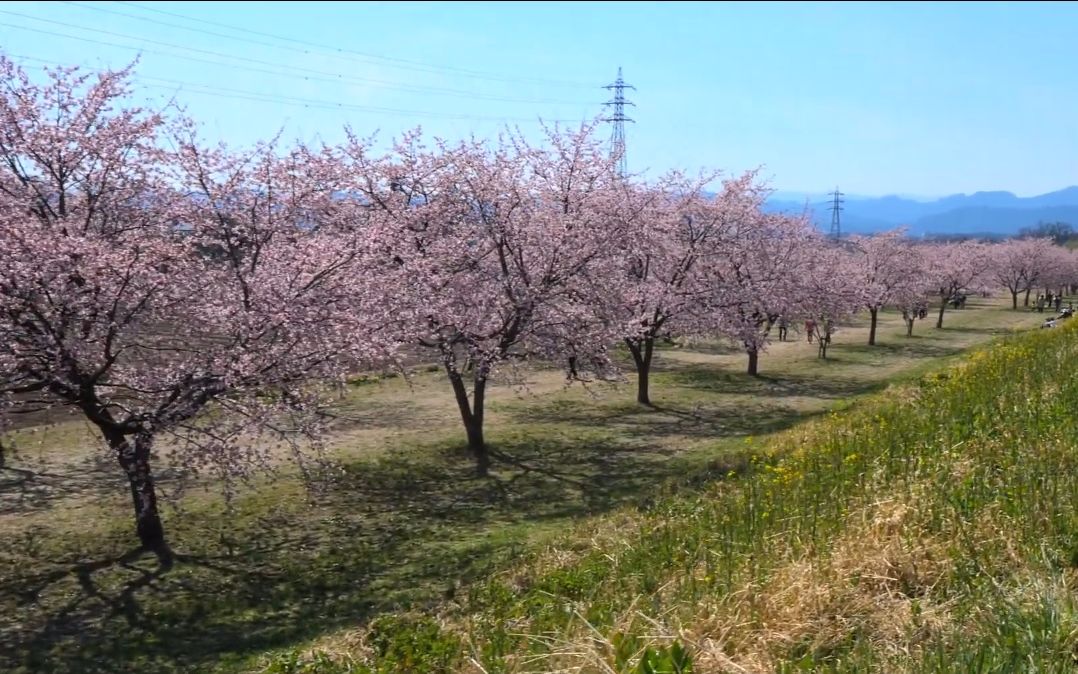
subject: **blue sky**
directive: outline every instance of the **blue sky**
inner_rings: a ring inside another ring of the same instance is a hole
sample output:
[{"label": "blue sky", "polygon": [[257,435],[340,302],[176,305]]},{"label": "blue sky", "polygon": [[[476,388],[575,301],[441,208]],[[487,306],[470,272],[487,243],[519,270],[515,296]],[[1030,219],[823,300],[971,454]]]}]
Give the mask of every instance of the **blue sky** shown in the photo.
[{"label": "blue sky", "polygon": [[576,124],[599,115],[619,65],[636,89],[627,135],[630,170],[655,174],[670,168],[742,170],[760,165],[776,189],[821,194],[840,184],[845,193],[934,195],[1002,189],[1032,196],[1078,182],[1078,3],[806,3],[802,4],[624,3],[243,3],[139,2],[0,3],[0,47],[33,69],[49,63],[120,67],[141,52],[136,81],[139,99],[177,99],[203,124],[206,137],[245,145],[283,129],[286,139],[337,141],[347,123],[364,135],[377,131],[386,140],[417,125],[441,137],[493,136],[508,123],[538,134],[538,118]]}]

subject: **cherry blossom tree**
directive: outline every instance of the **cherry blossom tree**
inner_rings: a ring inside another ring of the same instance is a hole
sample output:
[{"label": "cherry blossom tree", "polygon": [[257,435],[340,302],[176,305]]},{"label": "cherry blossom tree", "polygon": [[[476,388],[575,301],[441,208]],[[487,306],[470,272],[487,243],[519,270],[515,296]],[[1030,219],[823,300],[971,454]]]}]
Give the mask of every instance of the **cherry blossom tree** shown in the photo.
[{"label": "cherry blossom tree", "polygon": [[83,415],[99,432],[127,478],[134,509],[137,534],[143,548],[171,561],[159,512],[152,462],[164,450],[180,467],[242,477],[269,460],[268,446],[251,440],[254,431],[275,432],[289,438],[312,427],[311,379],[337,371],[343,348],[355,343],[355,329],[339,322],[343,305],[354,305],[360,276],[353,267],[354,248],[314,228],[297,227],[297,222],[317,215],[329,196],[298,162],[278,159],[270,147],[237,157],[221,150],[203,151],[182,136],[174,141],[177,151],[163,151],[166,119],[126,103],[130,70],[91,74],[72,69],[54,69],[40,86],[7,59],[0,58],[5,87],[0,99],[0,388],[8,413],[50,405]]},{"label": "cherry blossom tree", "polygon": [[757,376],[759,353],[767,347],[771,329],[780,318],[790,319],[802,315],[804,295],[801,277],[812,262],[804,253],[816,236],[807,218],[761,212],[759,208],[763,193],[755,192],[750,196],[756,203],[753,208],[738,208],[743,216],[733,223],[720,249],[708,260],[707,269],[708,282],[712,284],[711,310],[716,311],[721,333],[743,346],[748,357],[747,374]]},{"label": "cherry blossom tree", "polygon": [[550,130],[545,147],[533,147],[517,136],[502,137],[497,144],[474,142],[426,148],[417,132],[404,138],[389,156],[373,156],[368,143],[353,136],[342,152],[351,177],[347,184],[365,218],[396,234],[396,241],[386,254],[398,267],[383,283],[407,305],[399,313],[402,334],[412,343],[437,355],[450,381],[479,475],[487,475],[491,458],[484,436],[486,387],[494,373],[535,358],[568,362],[569,377],[583,377],[586,371],[600,371],[608,366],[607,346],[619,336],[613,325],[602,321],[596,308],[612,290],[619,258],[614,243],[621,238],[610,225],[625,221],[616,211],[625,202],[625,183],[617,178],[611,158],[589,128],[573,133]]},{"label": "cherry blossom tree", "polygon": [[1059,260],[1054,255],[1056,248],[1050,239],[1015,239],[993,245],[991,251],[991,274],[997,282],[1005,286],[1012,294],[1012,309],[1018,309],[1018,295],[1025,292],[1025,306],[1029,306],[1029,297],[1032,290],[1040,280],[1048,277],[1053,270],[1053,265]]},{"label": "cherry blossom tree", "polygon": [[833,335],[841,324],[849,319],[865,302],[864,286],[865,268],[863,260],[857,259],[848,242],[838,242],[816,235],[805,241],[800,252],[805,261],[801,266],[798,290],[798,316],[808,319],[810,333],[817,346],[819,358],[826,359]]},{"label": "cherry blossom tree", "polygon": [[936,328],[941,330],[947,305],[962,293],[974,291],[982,285],[991,267],[991,251],[986,244],[973,241],[962,242],[941,244],[927,247],[925,255],[927,274],[927,284],[939,298],[940,302]]},{"label": "cherry blossom tree", "polygon": [[1075,277],[1075,266],[1076,254],[1074,250],[1057,245],[1053,245],[1046,252],[1043,271],[1038,280],[1039,285],[1045,289],[1046,293],[1050,292],[1061,297],[1067,293]]},{"label": "cherry blossom tree", "polygon": [[906,337],[912,337],[914,327],[916,320],[923,319],[927,315],[928,307],[928,300],[923,293],[913,293],[898,303],[897,307],[902,313],[904,323],[906,327]]},{"label": "cherry blossom tree", "polygon": [[869,345],[875,345],[879,310],[888,305],[901,305],[909,303],[910,299],[919,295],[919,284],[922,280],[921,259],[901,229],[866,237],[854,236],[849,238],[850,256],[854,278],[860,293],[862,306],[868,309],[870,316]]},{"label": "cherry blossom tree", "polygon": [[613,313],[616,320],[627,326],[624,340],[633,359],[637,375],[637,402],[650,406],[649,378],[656,340],[677,336],[715,334],[716,313],[708,310],[713,289],[703,269],[723,251],[733,225],[753,215],[756,207],[754,174],[749,173],[738,179],[726,181],[720,194],[709,197],[704,191],[712,176],[690,181],[679,175],[671,175],[653,187],[636,190],[636,196],[644,202],[643,207],[627,209],[635,218],[622,229],[626,242],[623,255],[625,271],[614,299]]},{"label": "cherry blossom tree", "polygon": [[1078,283],[1078,250],[1066,248],[1057,245],[1053,247],[1044,280],[1046,285],[1056,289],[1059,296],[1074,294],[1075,288]]}]

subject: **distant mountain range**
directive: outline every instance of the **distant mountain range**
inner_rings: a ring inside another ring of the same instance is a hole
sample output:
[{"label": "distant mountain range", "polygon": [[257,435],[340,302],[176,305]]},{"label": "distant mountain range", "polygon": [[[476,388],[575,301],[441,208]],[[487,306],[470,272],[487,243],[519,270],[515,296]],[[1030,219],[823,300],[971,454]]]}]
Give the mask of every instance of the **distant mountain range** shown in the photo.
[{"label": "distant mountain range", "polygon": [[[841,216],[842,233],[869,233],[904,226],[913,237],[955,234],[1001,237],[1016,234],[1021,228],[1034,226],[1041,222],[1066,222],[1078,227],[1078,186],[1071,186],[1058,191],[1031,197],[1019,197],[1009,192],[1000,191],[953,195],[933,200],[927,200],[896,196],[874,197],[847,196]],[[791,193],[775,193],[765,207],[772,212],[803,213],[807,202],[793,199]],[[831,222],[830,204],[821,196],[807,203],[817,227],[828,232]]]}]

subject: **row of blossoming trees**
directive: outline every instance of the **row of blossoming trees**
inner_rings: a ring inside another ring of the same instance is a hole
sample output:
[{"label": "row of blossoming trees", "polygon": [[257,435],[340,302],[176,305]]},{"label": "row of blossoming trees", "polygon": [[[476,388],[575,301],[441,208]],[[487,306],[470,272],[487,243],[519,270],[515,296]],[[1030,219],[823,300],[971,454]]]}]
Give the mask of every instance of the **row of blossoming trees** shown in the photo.
[{"label": "row of blossoming trees", "polygon": [[510,133],[494,142],[440,143],[409,134],[386,154],[355,134],[338,147],[283,147],[274,142],[243,152],[202,144],[192,123],[127,104],[130,72],[51,71],[45,84],[36,84],[10,61],[0,57],[5,88],[0,96],[0,395],[7,419],[42,406],[68,407],[96,426],[127,478],[142,546],[168,559],[150,462],[155,447],[185,469],[230,479],[269,463],[275,438],[299,449],[297,438],[316,438],[327,385],[356,370],[392,361],[401,351],[427,353],[447,374],[481,475],[490,464],[483,436],[484,398],[492,374],[527,361],[557,363],[574,379],[608,375],[613,348],[623,344],[635,364],[638,401],[649,404],[648,378],[657,341],[675,337],[724,337],[744,347],[751,375],[778,322],[812,321],[824,356],[833,328],[860,309],[870,313],[872,344],[879,310],[893,305],[913,319],[934,297],[942,317],[948,302],[958,293],[1007,285],[1015,298],[1036,288],[1069,285],[1078,278],[1074,256],[1043,241],[915,245],[898,233],[833,242],[821,237],[805,218],[764,212],[765,191],[752,173],[721,182],[716,194],[705,191],[717,177],[672,174],[652,183],[623,179],[591,129],[550,133],[539,146]]}]

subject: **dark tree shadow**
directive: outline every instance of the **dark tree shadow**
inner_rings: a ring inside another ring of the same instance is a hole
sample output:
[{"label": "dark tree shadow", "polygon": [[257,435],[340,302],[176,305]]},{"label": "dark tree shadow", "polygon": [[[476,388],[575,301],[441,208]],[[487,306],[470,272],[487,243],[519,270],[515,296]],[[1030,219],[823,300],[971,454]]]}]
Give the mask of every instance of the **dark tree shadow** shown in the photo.
[{"label": "dark tree shadow", "polygon": [[[574,409],[566,405],[537,406],[521,414],[517,417],[530,423],[551,424],[570,424],[585,429],[601,425],[614,428],[632,438],[642,441],[672,437],[715,439],[764,434],[784,429],[822,412],[808,411],[785,405],[730,401],[681,407],[656,402],[649,406],[638,405],[599,410],[579,408]],[[793,390],[786,395],[797,395]]]},{"label": "dark tree shadow", "polygon": [[[849,398],[878,390],[886,385],[885,381],[867,381],[862,378],[847,378],[832,372],[772,375],[767,373],[755,377],[740,373],[732,373],[704,365],[690,365],[664,373],[657,386],[682,387],[698,391],[750,398],[765,397],[765,402],[756,401],[761,408],[781,407],[783,403],[771,403],[771,398],[795,397],[829,399]],[[828,361],[821,361],[820,366],[826,368],[839,360],[830,357]],[[743,406],[738,400],[738,409]]]},{"label": "dark tree shadow", "polygon": [[[986,327],[964,326],[960,325],[956,326],[947,325],[946,320],[942,331],[950,333],[958,333],[995,336],[1000,335],[1010,334],[1012,330],[1011,326],[1003,327]],[[936,330],[933,325],[932,329]]]},{"label": "dark tree shadow", "polygon": [[662,483],[691,484],[745,469],[735,458],[690,472],[667,451],[642,441],[582,440],[574,437],[500,438],[494,433],[492,478],[478,479],[466,450],[453,444],[409,449],[381,460],[352,463],[321,477],[307,504],[293,496],[278,501],[260,492],[258,502],[229,514],[221,510],[188,511],[180,521],[168,520],[176,565],[167,570],[122,551],[131,534],[123,528],[107,540],[78,543],[87,550],[57,561],[54,551],[24,552],[15,567],[0,559],[0,671],[95,672],[198,672],[342,628],[355,627],[379,612],[427,606],[454,596],[458,587],[487,576],[521,554],[525,531],[548,529],[552,534],[565,519],[604,512],[619,505],[646,501]]},{"label": "dark tree shadow", "polygon": [[854,345],[844,344],[831,348],[828,353],[828,359],[834,362],[843,362],[856,355],[888,354],[901,357],[920,358],[939,358],[953,355],[966,351],[965,347],[939,342],[935,337],[922,335],[918,339],[899,337],[878,341],[876,345],[858,344]]},{"label": "dark tree shadow", "polygon": [[[108,494],[114,494],[123,487],[125,480],[115,462],[106,460],[101,454],[95,452],[75,464],[61,467],[37,469],[31,464],[0,466],[0,515],[18,514],[39,511],[53,507],[57,501],[74,497],[98,497]],[[167,476],[162,475],[162,481],[168,481]]]},{"label": "dark tree shadow", "polygon": [[[782,430],[822,413],[833,404],[883,390],[891,383],[883,379],[873,381],[862,378],[844,377],[829,370],[833,363],[823,362],[819,373],[751,376],[700,363],[679,363],[653,376],[653,404],[648,406],[636,404],[627,396],[622,403],[593,405],[565,399],[529,401],[527,405],[510,405],[513,418],[519,422],[554,427],[569,425],[582,429],[607,428],[639,442],[669,438],[719,439],[751,435],[760,435]],[[662,392],[667,389],[698,392],[695,404],[673,404],[664,401]]]}]

